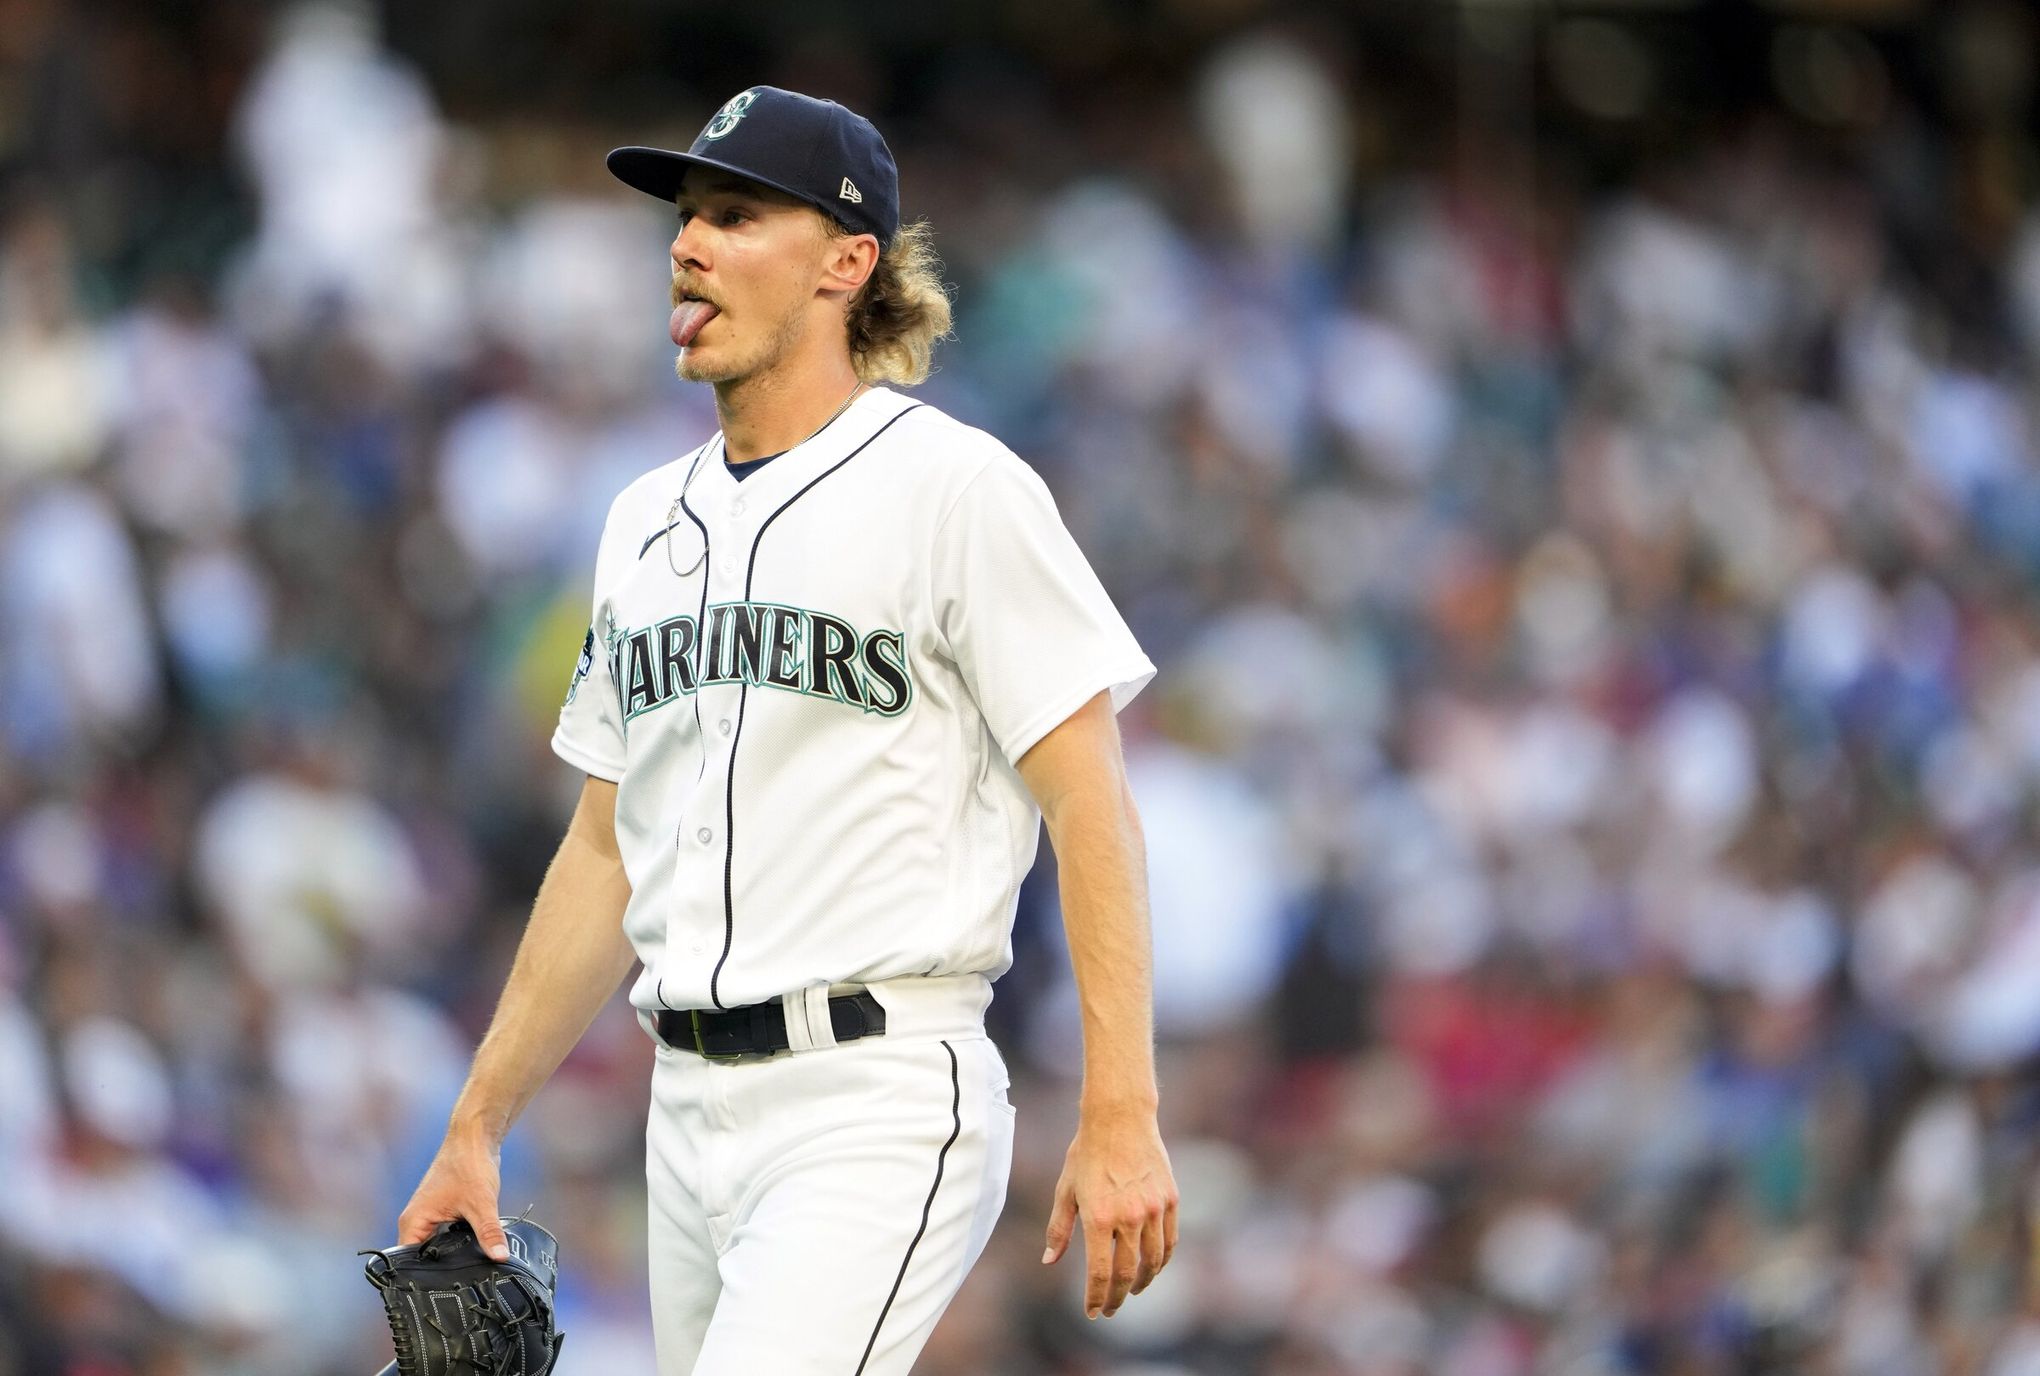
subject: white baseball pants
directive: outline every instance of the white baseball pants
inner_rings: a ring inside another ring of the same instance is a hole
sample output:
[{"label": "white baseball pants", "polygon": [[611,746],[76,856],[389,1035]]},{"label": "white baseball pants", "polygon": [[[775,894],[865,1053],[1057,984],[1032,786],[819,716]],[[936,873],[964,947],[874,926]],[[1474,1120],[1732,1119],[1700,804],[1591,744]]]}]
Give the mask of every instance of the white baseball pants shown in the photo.
[{"label": "white baseball pants", "polygon": [[1013,1119],[1004,1060],[979,1026],[943,1036],[906,1028],[823,1049],[760,1060],[721,1062],[658,1046],[647,1135],[650,1287],[659,1376],[905,1376],[984,1245],[1003,1206],[1011,1163]]}]

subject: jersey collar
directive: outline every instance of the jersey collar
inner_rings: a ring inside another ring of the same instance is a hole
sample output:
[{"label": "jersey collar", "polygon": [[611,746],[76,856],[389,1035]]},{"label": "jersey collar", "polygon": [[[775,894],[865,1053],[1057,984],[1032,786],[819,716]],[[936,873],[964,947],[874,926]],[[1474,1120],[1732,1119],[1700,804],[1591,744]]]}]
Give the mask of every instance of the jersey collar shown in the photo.
[{"label": "jersey collar", "polygon": [[725,510],[741,499],[746,510],[772,510],[860,448],[915,401],[883,387],[874,387],[858,397],[844,412],[815,435],[777,457],[761,471],[740,482],[729,472],[720,433],[706,456],[695,489],[712,509]]}]

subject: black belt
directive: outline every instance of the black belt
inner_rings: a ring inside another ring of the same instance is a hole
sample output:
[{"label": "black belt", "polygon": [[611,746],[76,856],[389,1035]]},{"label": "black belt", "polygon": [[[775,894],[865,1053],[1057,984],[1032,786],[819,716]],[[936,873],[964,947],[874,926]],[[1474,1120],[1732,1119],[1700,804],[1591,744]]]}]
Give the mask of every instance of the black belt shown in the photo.
[{"label": "black belt", "polygon": [[[766,1055],[790,1049],[784,1006],[776,1001],[721,1010],[660,1010],[654,1014],[654,1027],[661,1041],[677,1050],[691,1051],[713,1061],[749,1055]],[[883,1006],[866,990],[833,996],[828,1001],[831,1024],[837,1043],[885,1033],[886,1015]]]}]

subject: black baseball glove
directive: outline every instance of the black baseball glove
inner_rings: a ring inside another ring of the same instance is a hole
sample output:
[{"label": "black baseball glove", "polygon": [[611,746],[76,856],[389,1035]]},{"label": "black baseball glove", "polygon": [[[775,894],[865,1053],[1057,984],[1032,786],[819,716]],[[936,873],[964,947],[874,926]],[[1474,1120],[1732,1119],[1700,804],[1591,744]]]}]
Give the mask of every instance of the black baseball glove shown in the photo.
[{"label": "black baseball glove", "polygon": [[380,1293],[393,1334],[396,1359],[381,1376],[549,1376],[565,1337],[555,1329],[554,1292],[557,1269],[557,1243],[546,1229],[521,1217],[501,1221],[512,1256],[502,1263],[489,1258],[465,1219],[441,1224],[432,1237],[420,1243],[358,1253],[370,1257],[365,1275]]}]

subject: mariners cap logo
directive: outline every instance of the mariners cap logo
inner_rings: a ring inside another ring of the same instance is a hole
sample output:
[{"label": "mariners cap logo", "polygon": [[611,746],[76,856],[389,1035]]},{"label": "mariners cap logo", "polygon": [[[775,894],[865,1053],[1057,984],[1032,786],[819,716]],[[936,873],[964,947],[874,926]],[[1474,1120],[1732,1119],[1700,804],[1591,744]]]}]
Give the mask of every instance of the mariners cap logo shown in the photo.
[{"label": "mariners cap logo", "polygon": [[711,140],[720,138],[731,132],[741,120],[758,97],[754,89],[744,91],[733,97],[720,109],[703,131],[701,138]]},{"label": "mariners cap logo", "polygon": [[855,203],[863,202],[863,196],[855,185],[849,178],[845,177],[842,180],[838,198]]}]

